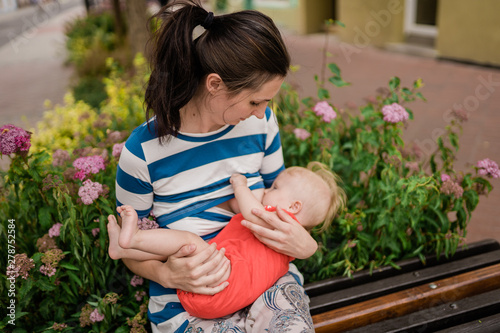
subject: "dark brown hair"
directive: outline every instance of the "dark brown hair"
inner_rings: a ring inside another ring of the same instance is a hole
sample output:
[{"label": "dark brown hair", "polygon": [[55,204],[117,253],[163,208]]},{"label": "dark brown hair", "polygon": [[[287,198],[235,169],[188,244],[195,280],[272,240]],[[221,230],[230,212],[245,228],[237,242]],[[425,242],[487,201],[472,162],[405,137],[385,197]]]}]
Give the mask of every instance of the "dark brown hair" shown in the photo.
[{"label": "dark brown hair", "polygon": [[290,63],[290,57],[278,29],[269,17],[259,12],[249,10],[214,16],[211,26],[193,41],[193,32],[196,26],[201,25],[209,13],[195,0],[174,1],[164,7],[152,19],[158,19],[161,24],[151,40],[150,62],[152,69],[145,96],[147,116],[155,115],[156,136],[161,140],[167,135],[177,135],[181,122],[179,110],[190,101],[205,76],[211,73],[216,73],[221,77],[230,94],[236,94],[245,89],[254,90],[276,76],[286,76]]}]

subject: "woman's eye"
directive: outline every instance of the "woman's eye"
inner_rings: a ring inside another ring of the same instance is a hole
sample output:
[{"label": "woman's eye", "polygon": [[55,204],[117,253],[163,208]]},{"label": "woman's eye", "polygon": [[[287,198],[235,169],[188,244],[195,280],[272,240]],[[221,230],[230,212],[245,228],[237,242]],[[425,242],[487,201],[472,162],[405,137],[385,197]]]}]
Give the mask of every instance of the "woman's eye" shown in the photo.
[{"label": "woman's eye", "polygon": [[258,106],[262,103],[258,102],[260,103],[255,102],[251,102],[249,103],[253,106]]}]

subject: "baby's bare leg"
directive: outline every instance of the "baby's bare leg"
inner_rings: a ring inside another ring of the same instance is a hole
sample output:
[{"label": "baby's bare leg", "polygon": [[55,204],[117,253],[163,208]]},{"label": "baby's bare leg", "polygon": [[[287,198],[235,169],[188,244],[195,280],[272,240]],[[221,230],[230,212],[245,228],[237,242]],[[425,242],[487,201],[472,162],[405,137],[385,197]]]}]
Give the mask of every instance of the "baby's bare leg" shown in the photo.
[{"label": "baby's bare leg", "polygon": [[138,225],[138,216],[136,211],[130,206],[126,205],[117,207],[117,212],[120,213],[122,220],[122,228],[119,237],[118,242],[121,247],[126,249],[129,248],[133,248],[134,243],[136,239],[134,238],[139,230]]},{"label": "baby's bare leg", "polygon": [[150,260],[154,260],[165,261],[168,259],[167,256],[163,256],[133,249],[125,249],[120,246],[118,241],[121,229],[116,220],[115,216],[109,214],[107,227],[109,239],[109,245],[108,252],[110,257],[115,260],[125,258],[137,260],[141,261]]}]

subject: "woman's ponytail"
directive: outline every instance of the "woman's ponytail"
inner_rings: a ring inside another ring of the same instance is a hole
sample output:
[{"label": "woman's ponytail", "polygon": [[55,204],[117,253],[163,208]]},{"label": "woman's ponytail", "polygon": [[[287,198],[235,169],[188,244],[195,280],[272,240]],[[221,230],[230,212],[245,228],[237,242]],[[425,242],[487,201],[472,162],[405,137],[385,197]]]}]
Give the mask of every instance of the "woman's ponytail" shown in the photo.
[{"label": "woman's ponytail", "polygon": [[[207,16],[207,11],[195,3],[189,1],[181,2],[177,1],[165,7],[151,19],[159,19],[161,25],[153,36],[151,53],[149,59],[152,70],[145,95],[147,118],[149,119],[152,113],[156,116],[155,121],[156,134],[160,141],[170,135],[176,135],[181,127],[180,109],[192,98],[196,91],[200,80],[203,75],[193,41],[193,31],[196,26],[202,24]],[[183,6],[177,8],[179,4]]]}]

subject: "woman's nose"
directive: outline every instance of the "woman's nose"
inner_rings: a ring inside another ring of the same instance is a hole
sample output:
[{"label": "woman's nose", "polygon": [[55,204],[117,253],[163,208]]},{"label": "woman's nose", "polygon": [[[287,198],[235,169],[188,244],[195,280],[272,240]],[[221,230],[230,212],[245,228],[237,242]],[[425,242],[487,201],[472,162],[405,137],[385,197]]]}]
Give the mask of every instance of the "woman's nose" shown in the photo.
[{"label": "woman's nose", "polygon": [[263,119],[264,115],[265,117],[265,112],[266,108],[261,109],[257,110],[252,113],[254,115],[259,119]]}]

